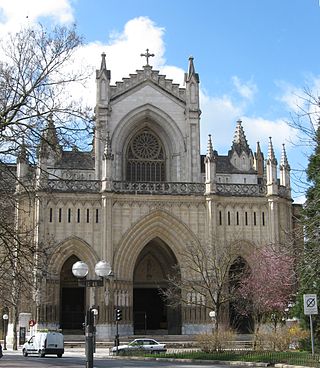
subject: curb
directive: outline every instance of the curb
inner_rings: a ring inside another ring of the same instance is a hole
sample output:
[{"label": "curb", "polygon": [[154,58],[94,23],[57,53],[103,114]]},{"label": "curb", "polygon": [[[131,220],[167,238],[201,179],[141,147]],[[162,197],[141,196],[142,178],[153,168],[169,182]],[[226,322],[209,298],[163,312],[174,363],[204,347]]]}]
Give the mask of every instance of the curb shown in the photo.
[{"label": "curb", "polygon": [[[158,361],[171,362],[194,363],[215,364],[232,366],[239,367],[270,367],[271,365],[270,363],[258,362],[228,361],[210,360],[186,359],[165,358],[149,357],[138,357],[130,356],[132,357],[124,356],[120,356],[122,357],[117,356],[109,355],[111,356],[98,357],[101,358],[117,359],[136,360],[145,360]],[[276,368],[312,368],[314,367],[306,366],[290,365],[281,363],[277,363],[273,365]]]},{"label": "curb", "polygon": [[[155,361],[170,362],[193,363],[215,364],[232,366],[241,367],[267,367],[271,365],[269,363],[257,362],[252,362],[232,361],[228,361],[210,360],[188,359],[165,358],[147,357],[132,357],[120,356],[122,357],[116,356],[108,356],[109,359],[115,359],[138,360],[148,360]],[[291,368],[294,366],[287,366]],[[286,367],[281,367],[284,368]]]}]

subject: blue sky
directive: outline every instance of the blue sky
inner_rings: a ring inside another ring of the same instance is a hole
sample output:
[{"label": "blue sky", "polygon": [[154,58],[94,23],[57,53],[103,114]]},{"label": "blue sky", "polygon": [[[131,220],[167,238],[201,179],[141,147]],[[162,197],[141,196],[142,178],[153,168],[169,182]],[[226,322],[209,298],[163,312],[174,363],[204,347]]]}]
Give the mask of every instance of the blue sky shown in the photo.
[{"label": "blue sky", "polygon": [[[220,154],[226,154],[232,142],[236,121],[241,117],[250,146],[254,150],[258,140],[266,156],[268,137],[272,136],[275,151],[279,162],[282,142],[286,143],[287,154],[292,168],[293,178],[307,163],[306,156],[308,152],[300,145],[299,137],[286,123],[302,102],[299,98],[308,87],[314,95],[320,95],[320,49],[319,45],[320,23],[320,0],[164,0],[158,1],[144,0],[30,0],[23,2],[16,0],[0,0],[0,34],[14,30],[18,25],[40,21],[48,25],[76,23],[79,33],[83,35],[86,44],[80,52],[79,60],[84,59],[94,69],[100,66],[100,53],[107,52],[107,66],[111,71],[113,83],[143,67],[145,60],[139,56],[148,47],[155,55],[150,64],[176,83],[183,83],[183,73],[187,70],[188,56],[193,55],[196,69],[200,77],[202,119],[201,124],[201,152],[205,153],[208,133],[212,134],[214,146]],[[94,104],[94,78],[82,93],[90,104]],[[293,194],[299,202],[302,191],[293,183],[294,190]]]}]

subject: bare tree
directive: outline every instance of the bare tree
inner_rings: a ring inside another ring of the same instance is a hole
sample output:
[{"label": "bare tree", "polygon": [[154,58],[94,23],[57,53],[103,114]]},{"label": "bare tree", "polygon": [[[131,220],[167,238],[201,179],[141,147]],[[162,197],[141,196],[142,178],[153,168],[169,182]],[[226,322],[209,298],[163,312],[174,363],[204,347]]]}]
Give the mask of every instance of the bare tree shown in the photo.
[{"label": "bare tree", "polygon": [[[45,29],[41,24],[31,28],[22,30],[0,41],[0,304],[12,310],[11,320],[14,328],[14,348],[17,348],[16,328],[18,320],[20,306],[23,300],[31,300],[35,291],[35,280],[37,272],[45,265],[38,265],[38,259],[44,260],[45,248],[35,242],[34,228],[25,228],[17,221],[16,214],[18,197],[16,191],[19,175],[17,171],[16,160],[25,160],[30,167],[29,173],[31,177],[19,183],[25,200],[32,199],[34,187],[25,183],[32,183],[36,171],[38,150],[44,150],[43,141],[47,149],[56,149],[49,138],[53,120],[62,147],[71,147],[80,136],[86,140],[91,132],[92,113],[89,107],[84,106],[83,101],[76,101],[72,95],[72,89],[78,88],[86,82],[90,72],[86,66],[82,67],[76,58],[77,49],[82,45],[82,39],[78,35],[75,28],[57,27],[52,30]],[[23,206],[18,209],[23,212]]]},{"label": "bare tree", "polygon": [[[306,319],[303,312],[303,294],[313,293],[320,295],[320,255],[319,251],[320,235],[320,177],[319,173],[320,163],[320,97],[316,94],[309,90],[305,90],[304,96],[301,99],[302,102],[297,113],[292,117],[292,121],[289,124],[297,130],[300,136],[300,140],[303,144],[305,149],[308,153],[308,165],[304,170],[305,177],[303,181],[300,185],[304,188],[306,196],[306,201],[303,207],[301,219],[301,224],[303,227],[303,246],[299,255],[298,269],[299,275],[299,290],[295,312],[302,320]],[[315,316],[314,321],[314,330],[317,343],[319,344],[320,340],[320,321],[319,317]]]},{"label": "bare tree", "polygon": [[1,159],[10,155],[16,156],[16,152],[22,142],[22,137],[30,153],[34,155],[38,143],[49,116],[53,116],[58,131],[65,144],[72,144],[75,140],[74,133],[87,129],[91,114],[90,109],[75,101],[70,93],[71,87],[79,89],[79,84],[85,83],[88,77],[87,70],[81,71],[81,66],[74,67],[76,52],[82,42],[81,38],[77,35],[75,28],[56,27],[51,33],[40,25],[34,28],[23,30],[2,41],[0,47],[3,57],[0,67],[0,127]]},{"label": "bare tree", "polygon": [[[204,307],[208,311],[215,311],[215,330],[218,331],[222,316],[222,310],[224,306],[231,301],[234,290],[235,280],[231,280],[232,276],[229,271],[231,266],[236,260],[240,253],[238,244],[220,246],[215,243],[204,244],[198,243],[189,244],[181,255],[181,267],[177,267],[168,278],[169,287],[161,292],[166,299],[168,304],[173,307],[180,305],[187,307]],[[238,274],[234,277],[238,278],[242,275]]]}]

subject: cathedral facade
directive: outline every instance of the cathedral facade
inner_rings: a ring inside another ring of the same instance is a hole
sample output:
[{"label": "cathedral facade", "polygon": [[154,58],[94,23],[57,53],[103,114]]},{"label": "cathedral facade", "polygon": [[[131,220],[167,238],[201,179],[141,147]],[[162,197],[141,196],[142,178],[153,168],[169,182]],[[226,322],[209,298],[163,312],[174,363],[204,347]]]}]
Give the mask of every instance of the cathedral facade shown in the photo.
[{"label": "cathedral facade", "polygon": [[[192,334],[211,329],[211,320],[206,309],[182,306],[175,308],[167,307],[159,294],[159,288],[167,288],[167,276],[173,268],[182,265],[184,249],[188,245],[214,242],[222,245],[234,242],[240,243],[242,258],[253,247],[271,243],[284,243],[293,228],[295,207],[292,202],[290,187],[290,168],[284,147],[279,166],[270,140],[266,160],[258,143],[255,152],[250,149],[240,120],[235,123],[235,131],[230,151],[224,156],[214,150],[210,135],[206,155],[200,155],[200,126],[199,77],[195,70],[193,58],[189,58],[184,87],[175,84],[150,66],[148,57],[142,69],[114,85],[110,84],[111,71],[107,69],[105,55],[102,54],[101,67],[96,72],[96,96],[94,146],[91,152],[63,151],[58,141],[53,120],[49,122],[45,140],[40,148],[39,167],[35,185],[36,191],[32,204],[32,215],[18,214],[18,222],[32,222],[36,230],[35,240],[40,244],[50,244],[50,252],[45,274],[37,278],[37,294],[32,314],[40,327],[61,328],[66,331],[81,329],[86,309],[91,306],[98,308],[97,327],[97,338],[113,337],[115,332],[114,313],[115,306],[122,310],[122,319],[118,326],[121,335],[159,331],[166,334]],[[101,287],[82,287],[71,271],[74,262],[83,261],[89,266],[88,279],[96,279],[95,266],[101,260],[109,261],[114,276],[106,278]],[[21,183],[29,169],[28,162],[20,160],[17,167]],[[20,207],[30,206],[30,200],[20,194]]]}]

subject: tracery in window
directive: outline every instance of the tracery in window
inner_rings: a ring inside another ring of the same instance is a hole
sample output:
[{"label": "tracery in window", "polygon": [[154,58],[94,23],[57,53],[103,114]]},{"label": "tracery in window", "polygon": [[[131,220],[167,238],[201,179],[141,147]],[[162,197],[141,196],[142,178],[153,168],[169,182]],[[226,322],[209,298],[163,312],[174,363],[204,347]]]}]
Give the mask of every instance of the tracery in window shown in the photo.
[{"label": "tracery in window", "polygon": [[165,181],[165,159],[164,150],[160,140],[153,132],[148,129],[144,129],[144,130],[135,135],[129,144],[127,151],[127,166],[126,175],[127,181],[136,182],[157,182]]}]

